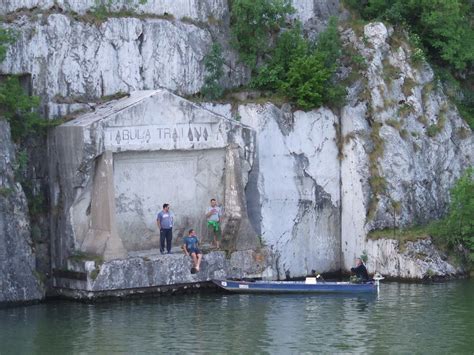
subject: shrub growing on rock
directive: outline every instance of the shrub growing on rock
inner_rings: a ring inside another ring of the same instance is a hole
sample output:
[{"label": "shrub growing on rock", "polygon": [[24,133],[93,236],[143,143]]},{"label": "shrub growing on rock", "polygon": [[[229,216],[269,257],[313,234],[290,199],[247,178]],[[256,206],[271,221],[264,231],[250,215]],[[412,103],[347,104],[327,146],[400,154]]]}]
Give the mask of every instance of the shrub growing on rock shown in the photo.
[{"label": "shrub growing on rock", "polygon": [[284,32],[279,36],[269,62],[258,69],[258,75],[253,81],[252,85],[261,89],[272,90],[284,95],[294,102],[302,109],[312,109],[325,105],[340,104],[345,93],[344,89],[333,82],[338,60],[341,56],[342,48],[337,28],[337,22],[335,18],[331,18],[328,28],[320,34],[318,41],[316,45],[305,39],[300,26]]},{"label": "shrub growing on rock", "polygon": [[217,99],[221,97],[224,91],[220,81],[224,73],[223,68],[224,60],[222,56],[222,49],[220,45],[216,43],[214,43],[211,48],[210,52],[206,55],[204,59],[204,63],[206,70],[207,74],[204,80],[204,84],[201,91],[205,98],[212,100]]},{"label": "shrub growing on rock", "polygon": [[441,221],[432,228],[432,234],[438,237],[443,237],[450,246],[455,246],[460,243],[464,245],[470,252],[470,261],[474,264],[474,168],[470,166],[455,184],[451,191],[451,200],[448,215]]},{"label": "shrub growing on rock", "polygon": [[271,38],[273,34],[278,33],[279,29],[283,26],[287,15],[293,13],[294,11],[290,0],[232,0],[230,4],[231,23],[232,45],[239,53],[240,59],[251,68],[255,70],[259,58],[263,57],[268,52],[271,47]]}]

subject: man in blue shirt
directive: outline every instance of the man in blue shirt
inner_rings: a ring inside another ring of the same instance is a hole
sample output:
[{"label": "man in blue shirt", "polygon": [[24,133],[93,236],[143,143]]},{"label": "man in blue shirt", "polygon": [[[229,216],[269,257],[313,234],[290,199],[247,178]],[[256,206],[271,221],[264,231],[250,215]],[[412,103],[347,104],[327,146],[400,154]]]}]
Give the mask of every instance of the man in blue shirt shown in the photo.
[{"label": "man in blue shirt", "polygon": [[165,246],[165,240],[166,242],[166,248],[169,255],[171,252],[172,236],[172,232],[173,222],[174,216],[172,212],[170,212],[170,205],[166,203],[163,206],[163,210],[158,213],[157,218],[157,226],[160,231],[160,250],[161,254],[164,254]]},{"label": "man in blue shirt", "polygon": [[202,254],[198,247],[199,241],[194,230],[190,229],[188,233],[188,236],[183,239],[183,249],[186,255],[192,257],[193,263],[193,268],[191,269],[191,273],[195,273],[199,271],[201,261],[202,257]]}]

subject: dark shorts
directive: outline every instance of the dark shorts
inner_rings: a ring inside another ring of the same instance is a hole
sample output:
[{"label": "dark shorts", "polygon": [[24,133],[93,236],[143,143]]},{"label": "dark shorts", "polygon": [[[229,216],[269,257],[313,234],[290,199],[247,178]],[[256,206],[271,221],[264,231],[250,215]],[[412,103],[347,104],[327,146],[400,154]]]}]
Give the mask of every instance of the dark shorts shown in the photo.
[{"label": "dark shorts", "polygon": [[191,249],[188,251],[191,256],[192,253],[201,254],[202,254],[200,250],[197,248],[193,248],[195,249]]}]

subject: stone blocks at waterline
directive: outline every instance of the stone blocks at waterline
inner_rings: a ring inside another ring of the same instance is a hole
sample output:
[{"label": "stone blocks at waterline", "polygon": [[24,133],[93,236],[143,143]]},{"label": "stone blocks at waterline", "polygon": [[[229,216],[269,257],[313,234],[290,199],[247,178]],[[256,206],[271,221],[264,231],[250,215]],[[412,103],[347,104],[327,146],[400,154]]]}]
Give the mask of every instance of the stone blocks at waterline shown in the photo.
[{"label": "stone blocks at waterline", "polygon": [[[93,269],[102,262],[103,270],[113,264],[115,269],[137,263],[131,260],[159,249],[159,232],[156,225],[156,216],[164,203],[169,203],[175,216],[173,245],[179,247],[187,230],[193,227],[201,238],[207,236],[205,210],[213,196],[223,203],[225,214],[223,233],[231,252],[258,249],[258,239],[248,220],[244,190],[246,178],[254,159],[255,134],[253,130],[236,121],[227,119],[164,90],[133,92],[128,98],[102,105],[94,110],[56,128],[49,138],[51,189],[53,227],[52,254],[56,286],[71,287],[67,277],[74,279],[74,273],[87,273],[87,260],[96,259]],[[161,276],[146,284],[157,282],[184,283],[188,277],[189,267],[182,277],[174,275],[172,279]],[[271,258],[259,259],[260,271],[266,270]],[[127,276],[121,282],[115,281],[116,289],[127,288]],[[148,272],[149,265],[144,262],[142,273]],[[241,265],[243,271],[253,265]],[[183,264],[182,255],[179,251],[179,263]],[[100,280],[103,271],[97,268]],[[170,262],[178,256],[171,255]]]}]

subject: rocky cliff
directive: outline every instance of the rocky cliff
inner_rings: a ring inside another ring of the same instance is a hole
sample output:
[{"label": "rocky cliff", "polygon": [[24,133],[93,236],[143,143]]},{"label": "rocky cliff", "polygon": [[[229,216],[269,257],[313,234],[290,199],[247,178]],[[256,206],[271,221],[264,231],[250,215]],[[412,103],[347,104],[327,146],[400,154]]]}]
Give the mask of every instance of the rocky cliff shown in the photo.
[{"label": "rocky cliff", "polygon": [[[345,48],[364,59],[364,68],[341,68],[340,78],[355,77],[347,89],[347,102],[339,111],[323,108],[307,112],[297,111],[289,105],[278,106],[272,103],[202,104],[208,109],[230,118],[238,119],[256,131],[256,158],[245,179],[249,217],[262,242],[272,250],[278,278],[302,276],[314,270],[322,272],[349,268],[355,257],[367,250],[370,270],[382,271],[388,275],[422,279],[428,271],[440,274],[454,274],[462,271],[447,264],[443,257],[436,258],[438,267],[432,267],[424,259],[404,253],[397,241],[373,241],[366,238],[373,229],[405,227],[438,218],[445,212],[449,196],[449,189],[465,168],[474,162],[472,133],[443,92],[428,63],[414,63],[410,46],[391,29],[380,23],[367,24],[360,33],[343,23],[340,28]],[[203,60],[213,42],[220,42],[224,46],[225,74],[222,83],[225,87],[235,87],[248,82],[250,72],[238,62],[236,53],[229,48],[229,10],[227,0],[191,1],[118,1],[104,10],[94,1],[15,1],[0,4],[0,12],[8,19],[4,26],[17,30],[18,37],[0,67],[2,73],[24,75],[31,78],[33,93],[41,97],[43,110],[47,117],[59,117],[80,109],[90,109],[103,97],[136,90],[165,88],[179,95],[188,95],[198,93],[206,76]],[[331,15],[344,16],[338,1],[294,0],[295,13],[311,36],[317,36]],[[423,255],[435,255],[425,250]]]},{"label": "rocky cliff", "polygon": [[10,136],[10,128],[6,121],[0,119],[0,291],[0,303],[28,302],[43,299],[44,293],[39,274],[36,271],[35,258],[33,245],[30,235],[30,227],[27,202],[20,184],[16,183],[14,175],[16,163],[14,148]]}]

